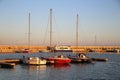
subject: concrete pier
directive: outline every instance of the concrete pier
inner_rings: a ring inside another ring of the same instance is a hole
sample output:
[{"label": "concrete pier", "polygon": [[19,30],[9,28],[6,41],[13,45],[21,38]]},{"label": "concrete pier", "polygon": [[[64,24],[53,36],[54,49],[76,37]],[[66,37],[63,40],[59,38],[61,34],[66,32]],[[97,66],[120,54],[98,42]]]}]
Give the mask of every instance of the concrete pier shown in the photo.
[{"label": "concrete pier", "polygon": [[11,68],[9,69],[14,68],[15,64],[16,63],[0,63],[0,68]]},{"label": "concrete pier", "polygon": [[[70,46],[70,48],[71,48],[73,52],[97,52],[101,53],[108,52],[112,52],[119,53],[120,51],[120,46],[76,46],[78,47],[74,46]],[[26,46],[22,45],[24,46],[10,45],[0,45],[0,53],[14,53],[18,51],[22,51],[28,48],[28,46],[24,45]],[[46,46],[30,46],[30,50],[32,53],[36,53],[40,51],[41,50],[47,50],[48,47]]]},{"label": "concrete pier", "polygon": [[102,53],[109,52],[112,53],[110,52],[119,53],[120,51],[120,46],[81,46],[75,47],[77,46],[71,46],[71,48],[73,51],[74,52],[97,52]]},{"label": "concrete pier", "polygon": [[9,69],[14,68],[14,65],[15,67],[16,63],[20,63],[20,60],[18,59],[3,59],[5,60],[0,60],[0,68],[11,68]]},{"label": "concrete pier", "polygon": [[[23,46],[9,45],[0,45],[0,53],[14,53],[18,51],[18,52],[21,51],[25,51],[23,50],[28,49],[28,46],[24,45]],[[40,51],[41,50],[46,50],[47,48],[47,46],[30,46],[29,49],[30,47],[30,51],[34,53],[35,51],[35,53]]]},{"label": "concrete pier", "polygon": [[0,60],[0,63],[19,63],[21,61],[18,59],[3,59],[5,60]]}]

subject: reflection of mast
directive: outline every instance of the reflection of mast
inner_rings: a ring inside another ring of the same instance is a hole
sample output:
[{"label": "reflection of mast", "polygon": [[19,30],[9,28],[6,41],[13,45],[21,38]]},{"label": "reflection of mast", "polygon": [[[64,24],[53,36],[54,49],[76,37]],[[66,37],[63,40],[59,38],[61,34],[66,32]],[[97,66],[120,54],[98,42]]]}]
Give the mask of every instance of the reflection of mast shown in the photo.
[{"label": "reflection of mast", "polygon": [[30,50],[30,14],[29,12],[29,16],[28,20],[29,18],[28,27],[28,47]]},{"label": "reflection of mast", "polygon": [[50,9],[50,47],[52,47],[52,9]]},{"label": "reflection of mast", "polygon": [[78,19],[79,15],[77,14],[76,26],[76,45],[78,49]]}]

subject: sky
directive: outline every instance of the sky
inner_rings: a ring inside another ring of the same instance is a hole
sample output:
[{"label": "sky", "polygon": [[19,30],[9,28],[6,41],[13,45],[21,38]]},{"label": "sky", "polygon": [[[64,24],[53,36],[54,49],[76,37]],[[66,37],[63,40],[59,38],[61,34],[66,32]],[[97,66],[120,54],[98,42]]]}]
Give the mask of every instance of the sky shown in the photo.
[{"label": "sky", "polygon": [[77,14],[79,15],[78,24],[78,31],[79,45],[120,45],[120,0],[0,0],[0,45],[27,45],[28,43],[28,17],[29,13],[31,14],[30,19],[31,20],[30,24],[30,30],[31,28],[30,35],[30,41],[31,45],[49,45],[50,43],[49,36],[50,32],[49,27],[50,23],[50,8],[52,8],[52,35],[52,45],[76,45],[76,20]]}]

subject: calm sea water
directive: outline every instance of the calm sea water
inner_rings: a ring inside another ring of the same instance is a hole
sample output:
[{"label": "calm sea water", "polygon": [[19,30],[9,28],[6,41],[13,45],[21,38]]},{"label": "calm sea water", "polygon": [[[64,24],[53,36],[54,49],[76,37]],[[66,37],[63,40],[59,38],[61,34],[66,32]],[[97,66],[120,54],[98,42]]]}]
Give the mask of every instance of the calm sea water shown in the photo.
[{"label": "calm sea water", "polygon": [[[87,56],[92,57],[101,58],[105,58],[105,57],[109,59],[107,62],[94,62],[94,64],[71,64],[71,63],[68,65],[49,65],[33,66],[21,65],[19,64],[14,67],[14,69],[6,69],[0,68],[0,80],[120,80],[120,54],[87,54]],[[0,59],[11,58],[22,58],[23,55],[28,56],[50,56],[47,53],[43,54],[42,53],[34,54],[24,54],[20,53],[18,54],[0,54]],[[65,53],[66,56],[69,53]]]}]

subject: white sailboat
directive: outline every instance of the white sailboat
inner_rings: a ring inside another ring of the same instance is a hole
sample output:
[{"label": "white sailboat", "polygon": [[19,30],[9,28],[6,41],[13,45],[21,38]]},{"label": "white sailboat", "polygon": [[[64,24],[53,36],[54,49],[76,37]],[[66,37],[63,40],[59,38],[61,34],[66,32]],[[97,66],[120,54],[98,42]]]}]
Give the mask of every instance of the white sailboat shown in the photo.
[{"label": "white sailboat", "polygon": [[[37,65],[46,64],[47,61],[45,59],[38,57],[27,57],[23,56],[23,60],[22,58],[21,60],[23,64],[33,65]],[[29,15],[29,26],[28,39],[28,46],[30,50],[30,12]]]}]

